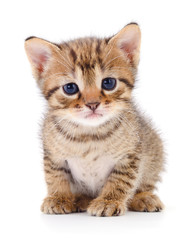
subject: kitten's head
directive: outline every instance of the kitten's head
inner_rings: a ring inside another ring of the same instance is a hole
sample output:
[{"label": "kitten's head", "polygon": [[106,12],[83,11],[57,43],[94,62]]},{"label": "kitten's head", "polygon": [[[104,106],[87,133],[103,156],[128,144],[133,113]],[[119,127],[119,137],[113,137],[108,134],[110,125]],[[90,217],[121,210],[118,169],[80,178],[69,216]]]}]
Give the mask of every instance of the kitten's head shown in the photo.
[{"label": "kitten's head", "polygon": [[128,103],[131,97],[131,92],[134,85],[136,71],[139,60],[140,42],[141,36],[139,26],[133,23],[126,26],[117,34],[110,38],[101,39],[95,38],[86,38],[78,39],[60,44],[54,44],[39,38],[33,37],[26,39],[25,44],[26,53],[32,66],[33,75],[36,79],[38,84],[49,104],[50,108],[60,116],[81,125],[97,126],[109,120],[114,117],[118,117],[121,112],[128,110]]}]

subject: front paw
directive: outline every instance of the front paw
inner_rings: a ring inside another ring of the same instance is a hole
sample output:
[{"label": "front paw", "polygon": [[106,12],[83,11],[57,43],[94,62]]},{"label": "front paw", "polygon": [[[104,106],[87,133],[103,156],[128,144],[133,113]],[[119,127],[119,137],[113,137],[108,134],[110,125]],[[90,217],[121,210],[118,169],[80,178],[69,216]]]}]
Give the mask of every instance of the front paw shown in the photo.
[{"label": "front paw", "polygon": [[65,197],[48,196],[50,197],[45,198],[43,203],[41,207],[41,211],[46,214],[65,214],[77,211],[72,201]]},{"label": "front paw", "polygon": [[89,204],[93,198],[90,197],[82,194],[79,194],[75,195],[74,205],[76,206],[76,211],[79,212],[85,212],[87,209]]},{"label": "front paw", "polygon": [[88,213],[93,216],[117,216],[122,215],[124,214],[126,210],[126,206],[124,202],[116,200],[107,200],[102,198],[99,198],[92,200],[87,210]]}]

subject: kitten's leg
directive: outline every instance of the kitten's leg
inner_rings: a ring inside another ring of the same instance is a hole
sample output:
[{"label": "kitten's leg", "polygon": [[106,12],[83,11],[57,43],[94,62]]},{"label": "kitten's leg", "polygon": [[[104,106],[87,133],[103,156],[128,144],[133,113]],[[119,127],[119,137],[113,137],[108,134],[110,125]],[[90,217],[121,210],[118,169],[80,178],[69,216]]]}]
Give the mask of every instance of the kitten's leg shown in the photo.
[{"label": "kitten's leg", "polygon": [[129,204],[129,210],[133,211],[144,212],[158,212],[162,210],[164,206],[163,205],[159,198],[151,192],[140,192],[135,194],[132,200]]},{"label": "kitten's leg", "polygon": [[138,171],[139,159],[133,155],[121,160],[115,167],[108,179],[102,190],[101,194],[95,199],[91,202],[87,210],[89,214],[96,216],[114,216],[123,215],[127,208],[127,200],[133,197],[133,195],[136,189],[137,180],[138,176]]},{"label": "kitten's leg", "polygon": [[47,156],[45,157],[44,158],[44,163],[45,177],[47,185],[48,192],[48,196],[45,198],[41,207],[41,211],[47,214],[62,214],[74,212],[76,211],[76,208],[74,204],[74,197],[70,189],[69,183],[66,176],[64,168],[60,168]]}]

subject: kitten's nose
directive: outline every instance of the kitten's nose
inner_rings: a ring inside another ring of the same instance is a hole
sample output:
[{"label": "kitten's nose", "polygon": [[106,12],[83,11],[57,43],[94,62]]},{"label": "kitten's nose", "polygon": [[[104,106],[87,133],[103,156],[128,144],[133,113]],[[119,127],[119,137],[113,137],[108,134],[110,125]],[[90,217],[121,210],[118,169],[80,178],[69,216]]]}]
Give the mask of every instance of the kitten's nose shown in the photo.
[{"label": "kitten's nose", "polygon": [[85,105],[93,111],[95,111],[100,104],[100,102],[92,102],[85,104]]}]

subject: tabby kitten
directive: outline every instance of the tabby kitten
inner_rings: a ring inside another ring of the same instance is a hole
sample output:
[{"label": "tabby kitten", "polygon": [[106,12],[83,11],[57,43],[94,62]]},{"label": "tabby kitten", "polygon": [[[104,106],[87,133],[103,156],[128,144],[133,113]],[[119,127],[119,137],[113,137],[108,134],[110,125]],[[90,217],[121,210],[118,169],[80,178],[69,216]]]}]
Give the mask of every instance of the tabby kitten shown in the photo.
[{"label": "tabby kitten", "polygon": [[110,38],[82,38],[59,44],[55,44],[36,37],[29,37],[25,42],[26,52],[32,67],[33,74],[40,88],[48,103],[48,108],[43,127],[44,170],[49,195],[45,198],[41,207],[42,212],[49,214],[62,214],[74,212],[85,211],[94,216],[104,216],[123,215],[127,209],[134,211],[145,211],[152,212],[161,210],[163,205],[157,196],[153,194],[156,182],[160,179],[159,175],[163,167],[163,155],[162,142],[156,132],[137,110],[133,104],[131,95],[135,82],[135,77],[139,60],[141,32],[137,24],[131,23],[126,26],[117,34]]}]

